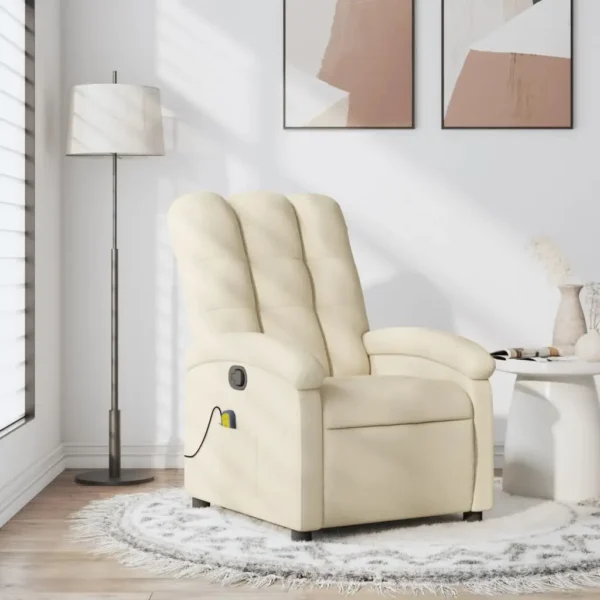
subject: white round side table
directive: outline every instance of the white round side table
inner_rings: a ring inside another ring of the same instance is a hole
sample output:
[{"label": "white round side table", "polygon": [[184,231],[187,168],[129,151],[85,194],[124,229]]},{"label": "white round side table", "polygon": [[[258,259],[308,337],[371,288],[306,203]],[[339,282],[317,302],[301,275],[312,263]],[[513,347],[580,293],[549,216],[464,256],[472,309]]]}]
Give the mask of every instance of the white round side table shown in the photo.
[{"label": "white round side table", "polygon": [[600,375],[600,363],[579,361],[543,362],[509,360],[497,362],[497,370],[517,375],[514,393],[509,413],[505,444],[505,461],[503,473],[503,489],[508,493],[525,496],[553,499],[565,502],[577,502],[592,498],[600,498],[600,404],[593,375]]}]

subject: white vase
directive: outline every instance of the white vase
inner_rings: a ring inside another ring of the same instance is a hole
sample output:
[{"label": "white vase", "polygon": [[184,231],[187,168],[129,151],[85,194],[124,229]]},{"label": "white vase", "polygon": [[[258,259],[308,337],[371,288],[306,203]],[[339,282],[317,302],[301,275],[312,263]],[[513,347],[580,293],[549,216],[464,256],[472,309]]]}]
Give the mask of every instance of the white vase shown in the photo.
[{"label": "white vase", "polygon": [[575,353],[577,357],[590,362],[600,362],[600,333],[596,330],[592,330],[581,337],[575,345]]},{"label": "white vase", "polygon": [[579,297],[581,290],[584,286],[575,284],[566,284],[559,286],[561,298],[555,321],[553,335],[553,345],[559,348],[564,355],[571,355],[574,353],[575,345],[580,338],[587,333],[585,317]]}]

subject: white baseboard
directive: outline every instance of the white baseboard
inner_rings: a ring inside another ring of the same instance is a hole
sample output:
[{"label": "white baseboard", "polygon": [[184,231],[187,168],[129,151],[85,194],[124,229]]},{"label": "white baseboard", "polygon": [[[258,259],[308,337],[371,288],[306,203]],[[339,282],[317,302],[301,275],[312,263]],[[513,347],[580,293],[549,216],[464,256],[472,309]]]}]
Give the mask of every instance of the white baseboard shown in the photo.
[{"label": "white baseboard", "polygon": [[[121,462],[123,468],[146,468],[159,469],[184,468],[183,445],[123,445],[121,449]],[[108,464],[108,446],[103,444],[95,445],[75,443],[65,443],[64,448],[66,460],[66,468],[83,469],[105,468]]]},{"label": "white baseboard", "polygon": [[[183,453],[183,445],[125,445],[122,448],[122,467],[127,468],[153,468],[157,469],[174,468],[183,468],[184,464]],[[64,447],[66,459],[66,468],[80,469],[85,468],[102,468],[107,466],[108,458],[108,445],[90,445],[74,443],[65,443]],[[502,468],[504,463],[504,444],[497,444],[494,448],[494,468]]]},{"label": "white baseboard", "polygon": [[0,528],[4,525],[61,473],[65,468],[65,457],[62,443],[46,456],[38,461],[0,489]]}]

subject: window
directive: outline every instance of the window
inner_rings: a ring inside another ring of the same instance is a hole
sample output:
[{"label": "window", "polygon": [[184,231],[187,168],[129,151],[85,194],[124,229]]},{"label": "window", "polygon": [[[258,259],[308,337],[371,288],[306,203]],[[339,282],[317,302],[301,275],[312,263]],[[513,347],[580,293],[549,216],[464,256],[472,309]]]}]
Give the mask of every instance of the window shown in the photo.
[{"label": "window", "polygon": [[0,0],[0,434],[27,418],[33,417],[34,401],[34,332],[33,328],[34,220],[34,0]]}]

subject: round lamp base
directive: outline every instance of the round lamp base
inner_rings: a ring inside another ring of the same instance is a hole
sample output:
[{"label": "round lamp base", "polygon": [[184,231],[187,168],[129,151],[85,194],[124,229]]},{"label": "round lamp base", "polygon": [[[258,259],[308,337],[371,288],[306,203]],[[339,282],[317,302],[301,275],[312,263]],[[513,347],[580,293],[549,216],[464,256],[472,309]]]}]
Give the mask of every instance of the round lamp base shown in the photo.
[{"label": "round lamp base", "polygon": [[75,478],[75,482],[82,485],[101,486],[126,486],[137,485],[153,481],[154,477],[149,471],[133,469],[121,469],[119,477],[115,478],[110,476],[109,471],[105,469],[99,469],[84,472],[79,474]]}]

